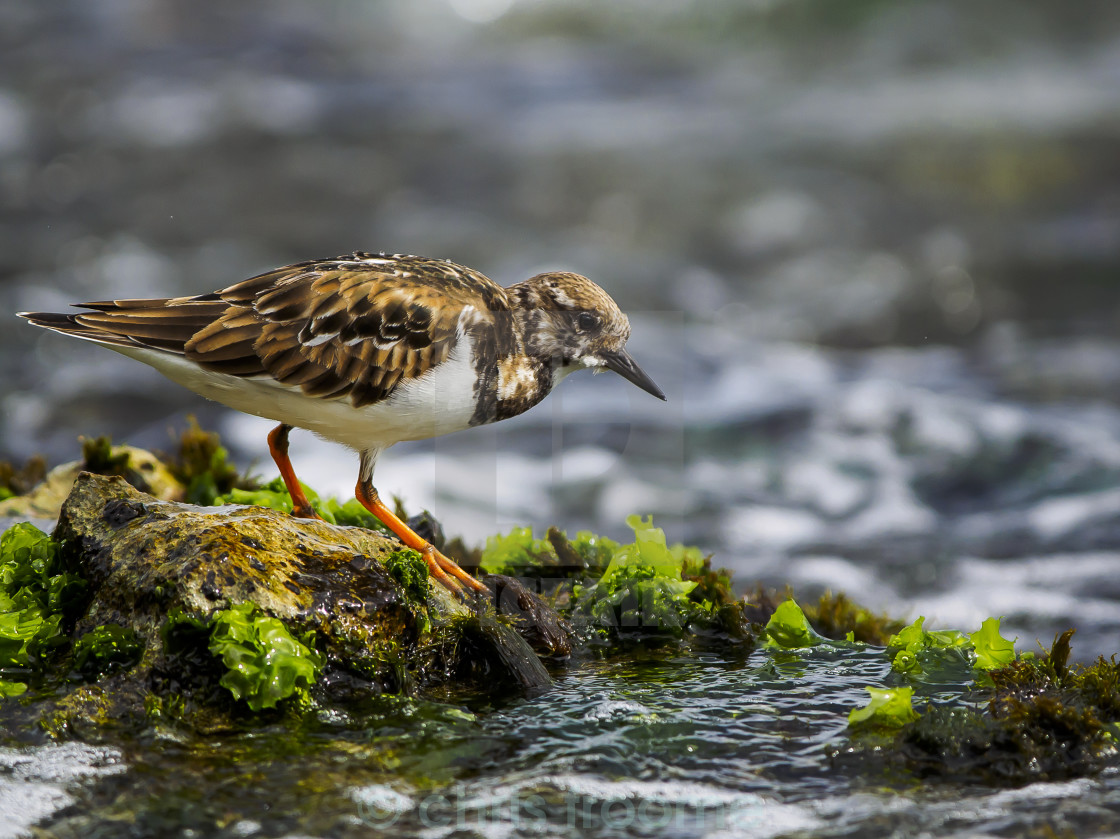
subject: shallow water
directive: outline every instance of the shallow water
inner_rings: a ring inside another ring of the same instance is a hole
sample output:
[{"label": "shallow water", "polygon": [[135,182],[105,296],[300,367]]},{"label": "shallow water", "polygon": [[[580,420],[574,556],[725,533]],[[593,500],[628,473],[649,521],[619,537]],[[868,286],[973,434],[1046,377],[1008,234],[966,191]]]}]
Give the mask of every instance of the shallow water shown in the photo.
[{"label": "shallow water", "polygon": [[[870,760],[860,773],[833,760],[847,743],[846,713],[865,701],[864,685],[882,683],[889,666],[882,652],[820,649],[797,654],[645,654],[623,662],[584,661],[559,676],[554,690],[534,699],[456,707],[386,697],[304,722],[205,738],[156,730],[140,738],[118,737],[116,747],[55,746],[4,750],[0,810],[11,815],[7,835],[38,820],[51,836],[167,835],[248,836],[361,836],[376,828],[387,835],[482,836],[560,835],[779,836],[1020,835],[1046,831],[1084,835],[1120,829],[1120,782],[1113,776],[1063,782],[1041,782],[1017,789],[992,789],[885,773]],[[23,800],[35,800],[37,809],[20,809]]]},{"label": "shallow water", "polygon": [[[1120,243],[1114,136],[1120,110],[1120,19],[1114,2],[888,4],[679,3],[424,0],[393,6],[346,3],[239,5],[78,1],[0,4],[0,309],[59,308],[74,300],[205,292],[279,264],[363,247],[452,257],[509,284],[547,266],[582,271],[605,284],[634,319],[633,353],[671,397],[664,405],[611,377],[574,377],[535,411],[500,426],[391,450],[378,467],[378,486],[471,540],[527,522],[626,537],[625,515],[653,512],[672,538],[701,545],[741,581],[844,590],[864,603],[970,631],[995,614],[1024,649],[1075,625],[1074,657],[1117,653],[1120,634],[1120,343]],[[138,833],[364,832],[360,815],[397,803],[400,826],[417,827],[429,772],[460,801],[509,803],[519,793],[542,795],[550,831],[564,833],[567,801],[661,803],[687,815],[706,807],[736,814],[745,835],[1019,834],[1047,823],[1079,835],[1116,830],[1113,777],[999,792],[838,778],[821,758],[843,720],[839,710],[782,728],[781,701],[751,661],[682,663],[671,689],[643,693],[646,675],[582,664],[551,695],[462,718],[393,723],[422,742],[401,781],[386,744],[349,747],[372,722],[326,721],[296,738],[322,745],[306,774],[281,749],[289,731],[205,747],[166,735],[66,756],[72,776],[52,775],[53,746],[35,750],[25,771],[5,762],[3,810],[20,826],[49,811],[54,833],[85,836],[91,809],[103,834],[138,811]],[[0,457],[74,459],[80,432],[162,449],[188,412],[222,431],[237,460],[269,475],[262,421],[228,415],[118,357],[11,324],[0,331]],[[324,491],[352,492],[355,457],[297,432],[292,447],[300,476]],[[760,707],[722,726],[713,705]],[[723,738],[749,730],[757,760]],[[672,828],[693,837],[725,830],[691,822]],[[460,750],[451,768],[437,756],[445,736]],[[872,660],[842,693],[879,678]],[[710,761],[684,747],[721,742]],[[185,790],[184,776],[216,779]],[[244,747],[250,768],[229,762]],[[596,821],[588,832],[624,831]]]}]

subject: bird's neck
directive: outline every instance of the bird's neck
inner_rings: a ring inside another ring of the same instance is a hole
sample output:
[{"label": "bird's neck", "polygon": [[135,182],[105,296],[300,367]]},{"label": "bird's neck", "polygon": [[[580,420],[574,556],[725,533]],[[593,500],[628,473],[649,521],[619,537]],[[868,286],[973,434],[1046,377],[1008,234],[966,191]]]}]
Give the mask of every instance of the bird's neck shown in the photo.
[{"label": "bird's neck", "polygon": [[512,309],[504,330],[499,322],[495,343],[489,352],[480,353],[476,359],[481,383],[477,410],[471,424],[483,424],[515,416],[538,404],[568,372],[548,340],[547,317],[541,306],[543,302],[531,283],[522,283],[506,289]]},{"label": "bird's neck", "polygon": [[506,288],[511,306],[514,330],[521,345],[521,350],[525,355],[544,367],[554,371],[560,367],[560,358],[550,325],[547,300],[532,279]]},{"label": "bird's neck", "polygon": [[476,387],[476,408],[470,422],[471,426],[486,424],[518,415],[533,407],[548,395],[563,375],[553,368],[552,364],[519,352],[503,356],[476,356],[476,368],[478,375],[478,383]]}]

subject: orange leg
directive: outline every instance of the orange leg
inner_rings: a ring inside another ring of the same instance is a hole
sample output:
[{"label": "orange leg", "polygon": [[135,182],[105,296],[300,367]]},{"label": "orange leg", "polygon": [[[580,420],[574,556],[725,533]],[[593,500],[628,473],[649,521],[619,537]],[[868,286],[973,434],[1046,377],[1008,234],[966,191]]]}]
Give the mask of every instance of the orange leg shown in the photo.
[{"label": "orange leg", "polygon": [[285,424],[280,424],[268,434],[268,441],[271,455],[279,469],[282,478],[291,497],[293,505],[292,515],[297,517],[317,519],[321,518],[313,510],[304,493],[288,457],[288,435],[292,427]]},{"label": "orange leg", "polygon": [[475,591],[484,592],[488,590],[486,586],[460,568],[455,562],[441,554],[435,547],[417,534],[381,501],[376,490],[369,479],[363,478],[358,481],[355,491],[355,495],[359,502],[395,534],[408,547],[420,552],[427,564],[432,577],[456,594],[463,593],[460,583]]}]

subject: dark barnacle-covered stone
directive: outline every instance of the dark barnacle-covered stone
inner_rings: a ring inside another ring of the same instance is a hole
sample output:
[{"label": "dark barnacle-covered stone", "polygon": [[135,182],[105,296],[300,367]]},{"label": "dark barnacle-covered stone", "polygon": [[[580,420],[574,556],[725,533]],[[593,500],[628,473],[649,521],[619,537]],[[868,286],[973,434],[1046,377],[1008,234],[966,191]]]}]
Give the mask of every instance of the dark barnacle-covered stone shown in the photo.
[{"label": "dark barnacle-covered stone", "polygon": [[512,618],[514,628],[539,655],[558,658],[567,657],[571,652],[572,627],[535,593],[517,579],[506,575],[491,574],[484,581],[492,593],[497,614]]}]

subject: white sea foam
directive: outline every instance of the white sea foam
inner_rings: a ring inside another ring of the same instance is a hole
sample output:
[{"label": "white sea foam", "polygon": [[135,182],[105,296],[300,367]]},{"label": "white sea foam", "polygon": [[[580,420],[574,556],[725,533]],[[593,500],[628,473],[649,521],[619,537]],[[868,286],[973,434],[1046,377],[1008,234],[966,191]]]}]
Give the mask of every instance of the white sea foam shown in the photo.
[{"label": "white sea foam", "polygon": [[19,749],[0,747],[0,839],[11,839],[30,835],[34,825],[73,803],[75,799],[71,792],[73,785],[85,779],[101,777],[122,772],[127,768],[119,751],[113,748],[88,746],[80,743],[66,743]]}]

